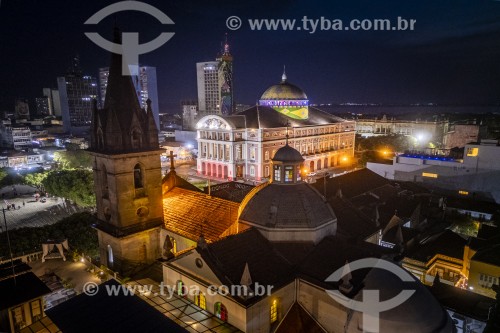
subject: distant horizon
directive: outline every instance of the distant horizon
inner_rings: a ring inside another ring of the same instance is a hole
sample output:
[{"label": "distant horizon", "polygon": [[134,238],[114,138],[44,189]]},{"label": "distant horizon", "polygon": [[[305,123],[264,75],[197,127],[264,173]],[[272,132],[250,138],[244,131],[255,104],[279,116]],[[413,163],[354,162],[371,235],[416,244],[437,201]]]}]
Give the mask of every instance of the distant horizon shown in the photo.
[{"label": "distant horizon", "polygon": [[[207,0],[202,3],[191,0],[144,1],[170,16],[175,25],[163,25],[147,14],[130,11],[119,12],[92,26],[83,24],[87,19],[106,6],[117,1],[69,1],[55,0],[47,2],[26,0],[22,2],[3,2],[0,7],[0,33],[2,40],[1,64],[5,64],[0,85],[0,110],[13,111],[16,98],[29,98],[31,108],[36,97],[41,97],[43,87],[55,88],[57,76],[63,76],[74,55],[79,53],[84,74],[98,77],[98,69],[109,66],[110,53],[96,45],[85,36],[85,32],[95,31],[109,41],[115,21],[124,32],[139,32],[141,44],[152,40],[162,32],[170,31],[176,34],[161,47],[139,57],[140,64],[157,67],[159,112],[170,113],[180,109],[180,101],[197,99],[196,63],[215,60],[226,32],[234,62],[234,98],[237,103],[253,105],[266,88],[279,82],[285,64],[289,81],[304,89],[313,104],[343,104],[347,103],[387,105],[435,104],[440,105],[500,105],[500,2],[482,0],[457,4],[452,0],[437,2],[430,0],[391,2],[383,6],[368,0],[322,2],[301,0],[257,1],[250,3],[238,3],[228,0]],[[253,30],[248,26],[251,19],[291,19],[299,21],[304,17],[348,20],[357,19],[395,19],[399,17],[416,21],[414,30],[396,31],[317,31]],[[235,31],[227,24],[227,19],[234,16],[240,17],[244,25]]]}]

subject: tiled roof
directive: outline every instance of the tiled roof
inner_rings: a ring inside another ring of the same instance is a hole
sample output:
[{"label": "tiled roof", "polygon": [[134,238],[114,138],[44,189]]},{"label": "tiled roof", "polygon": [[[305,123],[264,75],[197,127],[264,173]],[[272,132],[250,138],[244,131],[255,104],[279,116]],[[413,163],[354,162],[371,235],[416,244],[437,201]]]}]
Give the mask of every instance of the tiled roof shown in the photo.
[{"label": "tiled roof", "polygon": [[197,192],[201,192],[201,190],[197,187],[176,174],[176,172],[169,171],[162,180],[162,184],[163,192],[167,192],[175,187],[183,188],[184,189]]},{"label": "tiled roof", "polygon": [[165,228],[181,235],[195,241],[199,238],[202,232],[207,242],[212,242],[218,239],[230,225],[236,221],[239,207],[238,203],[187,190],[176,187],[164,194],[163,203],[164,218]]},{"label": "tiled roof", "polygon": [[500,266],[500,243],[499,245],[498,240],[497,238],[497,242],[489,246],[487,246],[479,250],[475,253],[471,259],[472,260],[497,266]]},{"label": "tiled roof", "polygon": [[337,234],[342,235],[348,238],[365,239],[372,235],[380,229],[374,221],[360,211],[346,199],[337,197],[333,197],[328,200],[337,217]]},{"label": "tiled roof", "polygon": [[[374,244],[363,241],[355,242],[347,240],[337,236],[328,236],[315,246],[313,250],[304,258],[298,268],[299,274],[304,278],[314,283],[327,287],[328,285],[325,281],[328,277],[338,269],[345,265],[346,261],[351,262],[359,259],[372,257],[379,258],[384,254],[392,250]],[[360,269],[352,272],[352,281],[354,285],[359,285],[366,275],[367,270]]]},{"label": "tiled roof", "polygon": [[260,232],[252,228],[236,235],[229,236],[217,242],[208,245],[206,249],[197,248],[203,258],[211,268],[218,276],[221,281],[226,282],[230,285],[234,284],[239,285],[246,264],[248,263],[250,275],[253,283],[257,282],[262,285],[272,285],[276,288],[293,279],[293,275],[292,266],[280,255],[274,250],[272,245]]},{"label": "tiled roof", "polygon": [[462,289],[439,282],[435,281],[440,279],[436,276],[433,286],[428,288],[434,296],[443,306],[460,314],[472,318],[483,321],[487,321],[489,315],[489,311],[492,306],[494,306],[495,300],[491,298],[472,292],[466,289]]},{"label": "tiled roof", "polygon": [[421,261],[426,262],[437,254],[439,254],[461,260],[463,259],[464,248],[467,242],[464,238],[448,229],[444,230],[446,231],[435,234],[423,239],[415,249],[410,251],[407,255],[407,257]]},{"label": "tiled roof", "polygon": [[[383,177],[365,168],[339,176],[327,179],[326,188],[327,197],[336,195],[337,192],[340,188],[344,197],[351,198],[383,186],[390,183],[389,181]],[[322,194],[324,190],[324,186],[323,182],[318,182],[311,184],[319,190]]]},{"label": "tiled roof", "polygon": [[[245,197],[255,186],[238,182],[227,182],[219,184],[210,186],[210,195],[223,199],[232,201],[240,203]],[[204,187],[204,193],[208,194],[208,187]]]}]

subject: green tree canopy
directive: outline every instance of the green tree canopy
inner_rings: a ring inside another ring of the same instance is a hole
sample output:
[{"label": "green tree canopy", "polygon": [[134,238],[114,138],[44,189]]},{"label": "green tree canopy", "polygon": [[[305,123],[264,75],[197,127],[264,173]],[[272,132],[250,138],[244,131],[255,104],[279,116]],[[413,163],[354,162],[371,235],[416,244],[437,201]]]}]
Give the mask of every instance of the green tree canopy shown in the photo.
[{"label": "green tree canopy", "polygon": [[88,169],[92,168],[92,160],[90,155],[84,150],[79,149],[79,150],[58,151],[54,153],[54,160],[59,164],[61,168],[65,169],[84,168],[88,168]]},{"label": "green tree canopy", "polygon": [[93,176],[92,171],[79,169],[72,170],[65,170],[53,171],[49,173],[42,183],[46,191],[54,195],[72,200],[74,202],[79,206],[86,207],[95,206],[95,200]]},{"label": "green tree canopy", "polygon": [[49,173],[47,172],[38,172],[36,173],[30,173],[25,175],[24,178],[24,184],[34,187],[40,190],[42,189],[43,185],[43,181],[45,180]]}]

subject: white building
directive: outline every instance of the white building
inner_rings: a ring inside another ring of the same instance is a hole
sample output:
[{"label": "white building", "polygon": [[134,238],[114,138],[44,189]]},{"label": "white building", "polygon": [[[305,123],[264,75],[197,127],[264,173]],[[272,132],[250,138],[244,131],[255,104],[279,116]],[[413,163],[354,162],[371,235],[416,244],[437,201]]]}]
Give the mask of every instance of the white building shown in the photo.
[{"label": "white building", "polygon": [[282,82],[272,86],[265,91],[260,100],[259,105],[230,116],[208,115],[200,119],[197,124],[198,148],[197,170],[199,174],[222,179],[248,179],[259,181],[270,177],[271,161],[276,151],[285,145],[288,132],[290,146],[298,150],[305,157],[304,172],[310,172],[351,163],[354,152],[355,122],[345,120],[309,106],[307,96],[300,88],[287,82],[285,74]]},{"label": "white building", "polygon": [[433,156],[409,154],[404,154],[394,157],[392,164],[367,163],[367,168],[386,178],[396,180],[422,182],[454,191],[461,195],[473,197],[478,196],[495,200],[500,203],[500,169],[500,147],[497,140],[483,140],[479,143],[466,144],[463,160]]},{"label": "white building", "polygon": [[198,106],[200,111],[208,113],[218,113],[220,105],[219,102],[219,84],[218,61],[211,61],[209,62],[201,62],[196,64],[197,76],[198,102]]},{"label": "white building", "polygon": [[28,148],[32,146],[32,140],[31,131],[29,126],[23,124],[13,125],[9,123],[3,123],[0,127],[0,133],[2,140],[2,144],[4,147],[13,148],[16,150],[20,150]]}]

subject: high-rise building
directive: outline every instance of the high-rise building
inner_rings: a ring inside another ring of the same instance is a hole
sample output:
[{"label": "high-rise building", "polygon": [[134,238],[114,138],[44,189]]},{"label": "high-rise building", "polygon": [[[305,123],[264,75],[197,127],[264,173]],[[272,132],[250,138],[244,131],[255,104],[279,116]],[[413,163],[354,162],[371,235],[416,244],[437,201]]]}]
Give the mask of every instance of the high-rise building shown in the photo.
[{"label": "high-rise building", "polygon": [[64,130],[74,134],[78,134],[89,131],[92,115],[92,100],[97,98],[98,92],[96,77],[82,75],[79,63],[79,57],[76,56],[71,67],[68,71],[65,76],[57,78],[60,99]]},{"label": "high-rise building", "polygon": [[217,59],[218,63],[219,96],[220,113],[223,115],[231,115],[234,111],[233,84],[233,71],[232,67],[233,62],[233,58],[229,51],[229,45],[227,41],[227,34],[226,39],[223,51]]},{"label": "high-rise building", "polygon": [[44,96],[45,97],[41,97],[35,98],[36,107],[36,111],[38,116],[46,116],[51,114],[50,109],[50,102],[48,97]]},{"label": "high-rise building", "polygon": [[200,62],[196,64],[197,72],[198,102],[198,107],[201,114],[216,114],[229,115],[234,112],[233,65],[233,56],[230,54],[229,45],[226,38],[223,48],[217,57],[216,61]]},{"label": "high-rise building", "polygon": [[[132,79],[138,100],[141,108],[146,109],[147,107],[147,100],[150,99],[156,124],[160,124],[159,115],[159,108],[158,95],[156,71],[156,67],[148,66],[139,66],[139,76],[133,75]],[[106,90],[107,90],[109,71],[109,67],[99,68],[99,81],[100,99],[101,105],[105,105]]]},{"label": "high-rise building", "polygon": [[61,116],[61,111],[60,102],[59,91],[54,89],[48,88],[43,88],[43,97],[35,98],[37,114],[41,116],[47,116],[52,115],[57,116]]},{"label": "high-rise building", "polygon": [[197,73],[198,103],[199,109],[202,112],[208,114],[215,114],[219,113],[219,91],[218,68],[218,61],[212,61],[208,62],[196,63]]}]

